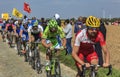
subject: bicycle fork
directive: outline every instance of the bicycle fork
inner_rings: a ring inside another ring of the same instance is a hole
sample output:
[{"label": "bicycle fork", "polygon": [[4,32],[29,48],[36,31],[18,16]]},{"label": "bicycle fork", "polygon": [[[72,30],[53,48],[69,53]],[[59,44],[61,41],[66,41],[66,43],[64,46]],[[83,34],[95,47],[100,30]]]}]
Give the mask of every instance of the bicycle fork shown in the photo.
[{"label": "bicycle fork", "polygon": [[54,60],[52,60],[51,65],[51,74],[54,75],[55,73],[55,65],[56,61]]}]

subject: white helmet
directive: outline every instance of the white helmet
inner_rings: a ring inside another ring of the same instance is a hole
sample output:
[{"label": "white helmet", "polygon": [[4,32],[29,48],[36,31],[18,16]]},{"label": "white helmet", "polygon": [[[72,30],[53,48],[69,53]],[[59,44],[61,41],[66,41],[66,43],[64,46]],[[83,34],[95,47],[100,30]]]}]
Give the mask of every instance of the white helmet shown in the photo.
[{"label": "white helmet", "polygon": [[60,15],[56,13],[54,16],[56,20],[57,19],[60,18]]}]

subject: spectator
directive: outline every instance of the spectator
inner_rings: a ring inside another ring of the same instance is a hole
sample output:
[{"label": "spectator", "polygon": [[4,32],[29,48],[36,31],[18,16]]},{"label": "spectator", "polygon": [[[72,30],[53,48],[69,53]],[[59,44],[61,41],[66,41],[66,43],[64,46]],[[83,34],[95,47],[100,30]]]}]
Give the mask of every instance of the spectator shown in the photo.
[{"label": "spectator", "polygon": [[85,17],[84,16],[82,20],[83,24],[83,28],[82,29],[86,28],[86,24],[85,23],[87,18]]},{"label": "spectator", "polygon": [[84,27],[83,26],[83,22],[82,21],[83,17],[80,16],[76,22],[74,28],[74,33],[77,33],[78,31],[83,29]]},{"label": "spectator", "polygon": [[56,13],[54,16],[59,26],[61,26],[61,22],[60,15]]},{"label": "spectator", "polygon": [[41,18],[41,26],[43,27],[43,31],[44,31],[47,25],[47,24],[44,18]]},{"label": "spectator", "polygon": [[71,39],[72,41],[72,25],[70,23],[69,19],[65,20],[65,21],[64,25],[65,23],[65,28],[62,30],[65,32],[66,36],[66,46],[67,50],[66,55],[69,54],[73,53],[72,52]]}]

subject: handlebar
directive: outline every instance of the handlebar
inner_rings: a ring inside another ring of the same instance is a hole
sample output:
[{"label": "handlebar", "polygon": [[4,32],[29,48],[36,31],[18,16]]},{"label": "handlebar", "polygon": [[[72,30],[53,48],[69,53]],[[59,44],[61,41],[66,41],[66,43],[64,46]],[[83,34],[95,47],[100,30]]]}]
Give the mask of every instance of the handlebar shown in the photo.
[{"label": "handlebar", "polygon": [[[95,71],[95,68],[98,67],[99,68],[100,67],[104,67],[100,65],[90,65],[91,70],[94,71]],[[85,74],[86,69],[86,65],[84,65],[86,64],[82,65],[82,71],[81,75],[84,76]],[[110,65],[107,67],[109,70],[107,74],[106,73],[107,76],[111,74],[112,74],[112,65]]]},{"label": "handlebar", "polygon": [[31,43],[38,44],[42,42],[40,42],[33,42]]}]

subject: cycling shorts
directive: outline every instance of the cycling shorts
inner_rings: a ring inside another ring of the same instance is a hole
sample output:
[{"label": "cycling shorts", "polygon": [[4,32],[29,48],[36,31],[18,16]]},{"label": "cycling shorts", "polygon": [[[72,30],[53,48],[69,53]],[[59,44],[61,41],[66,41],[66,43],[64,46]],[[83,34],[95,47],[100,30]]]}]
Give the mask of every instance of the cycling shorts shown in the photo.
[{"label": "cycling shorts", "polygon": [[[89,63],[91,63],[91,61],[96,59],[97,60],[98,60],[98,56],[96,52],[95,51],[91,53],[90,53],[85,56],[84,57],[83,53],[79,53],[78,55],[81,60],[85,62],[85,60]],[[76,64],[77,66],[81,66],[80,65],[82,64],[79,64],[77,61]]]}]

